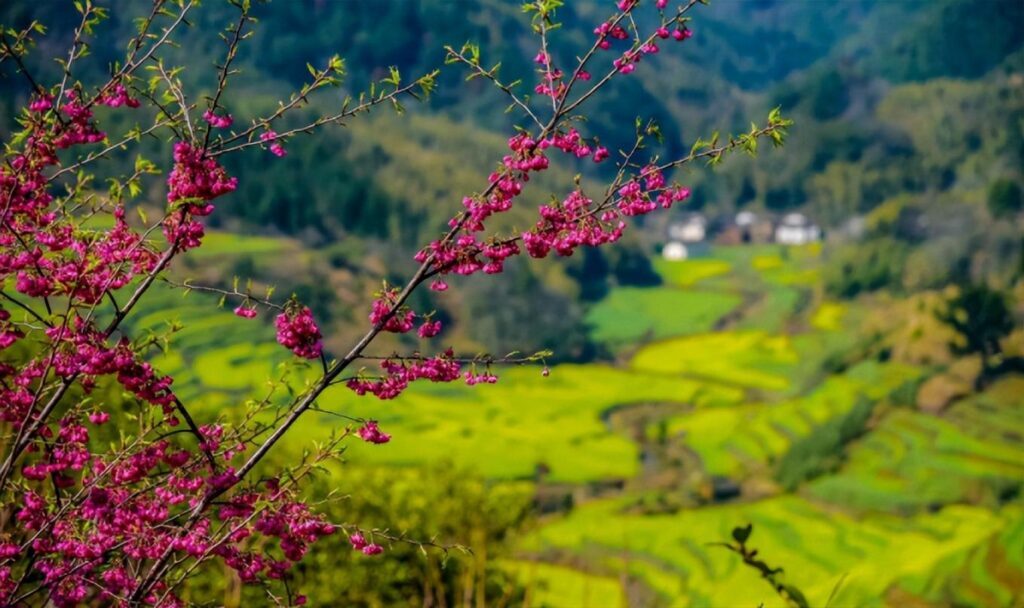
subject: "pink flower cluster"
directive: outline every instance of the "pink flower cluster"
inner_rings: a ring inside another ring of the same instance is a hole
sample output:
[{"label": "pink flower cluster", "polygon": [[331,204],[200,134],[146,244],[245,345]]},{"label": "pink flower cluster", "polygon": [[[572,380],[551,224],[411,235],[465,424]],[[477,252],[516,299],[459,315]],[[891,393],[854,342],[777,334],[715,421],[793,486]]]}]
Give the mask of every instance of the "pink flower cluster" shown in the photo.
[{"label": "pink flower cluster", "polygon": [[[172,391],[172,379],[161,375],[146,359],[147,339],[133,341],[122,322],[155,276],[177,254],[200,245],[204,230],[200,219],[214,212],[213,200],[235,190],[238,184],[205,146],[195,141],[177,141],[167,182],[169,212],[161,227],[171,245],[161,254],[128,222],[117,182],[107,198],[65,186],[58,151],[107,140],[92,117],[96,105],[133,109],[141,103],[129,93],[131,75],[119,76],[91,100],[83,99],[81,83],[70,83],[63,99],[44,93],[32,97],[18,137],[7,144],[6,160],[0,167],[0,284],[31,305],[0,310],[0,420],[13,430],[13,476],[6,485],[14,526],[0,541],[0,606],[13,602],[23,581],[41,585],[54,606],[119,604],[134,594],[141,603],[182,606],[164,575],[141,590],[150,563],[182,564],[216,557],[246,582],[283,579],[314,542],[337,531],[274,478],[260,485],[244,480],[257,458],[236,468],[238,457],[248,452],[251,428],[210,424],[167,431],[180,424],[177,410],[185,407]],[[463,199],[464,210],[450,222],[453,236],[429,243],[415,257],[428,266],[433,291],[446,291],[448,274],[502,273],[506,261],[525,250],[530,256],[571,255],[579,246],[598,246],[620,239],[626,219],[686,200],[690,190],[669,183],[657,165],[631,169],[605,201],[595,202],[578,187],[562,200],[539,206],[537,222],[526,232],[502,238],[485,231],[493,216],[509,212],[534,174],[548,169],[554,149],[573,162],[589,158],[597,164],[610,158],[608,149],[561,121],[542,137],[521,131],[508,140],[508,151],[483,192]],[[393,356],[381,361],[378,373],[349,379],[346,386],[358,394],[392,400],[414,381],[496,383],[489,361],[465,362],[448,350],[436,356]],[[368,314],[376,330],[435,339],[443,329],[441,321],[400,304],[397,290],[384,290]],[[323,356],[322,336],[309,308],[292,301],[276,319],[277,341],[303,359]],[[644,56],[660,52],[654,39],[686,40],[691,33],[680,23],[673,32],[663,26],[613,61],[616,70],[628,74]],[[534,57],[540,76],[537,93],[563,101],[569,84],[546,50]],[[159,407],[148,412],[131,406],[132,425],[121,425],[118,412],[97,398],[119,383],[129,401]],[[633,18],[621,16],[595,29],[600,49],[631,39]],[[101,201],[94,208],[112,213],[114,224],[99,231],[77,223],[73,209],[84,200]],[[285,157],[284,138],[263,123],[258,143],[276,156]],[[392,437],[368,419],[355,432],[365,442],[384,445]],[[209,130],[230,128],[234,119],[214,106],[202,113]],[[357,531],[348,537],[354,550],[377,556],[385,549]],[[257,316],[257,304],[245,297],[234,313],[246,319]],[[617,0],[619,11],[630,14],[638,0]],[[142,284],[128,299],[119,299],[115,291]],[[579,81],[592,78],[581,66],[573,73]],[[108,450],[107,441],[123,431],[124,439]],[[50,190],[61,184],[59,200]],[[655,0],[660,11],[668,0]]]},{"label": "pink flower cluster", "polygon": [[309,359],[314,359],[320,357],[322,353],[322,335],[313,318],[311,310],[304,306],[295,306],[276,316],[277,342],[289,349],[297,356]]},{"label": "pink flower cluster", "polygon": [[563,82],[564,73],[559,69],[551,65],[551,58],[546,54],[542,52],[536,56],[535,61],[542,66],[539,70],[541,78],[541,82],[536,85],[534,90],[537,94],[559,99],[564,96],[567,90],[567,85]]},{"label": "pink flower cluster", "polygon": [[235,190],[238,182],[237,178],[228,176],[225,170],[212,158],[208,157],[203,149],[181,140],[174,145],[174,166],[168,178],[168,192],[167,199],[169,203],[187,202],[193,205],[188,211],[194,215],[208,215],[213,207],[207,202]]},{"label": "pink flower cluster", "polygon": [[[29,549],[35,554],[37,569],[51,588],[55,604],[62,606],[79,605],[92,590],[90,579],[99,583],[102,597],[111,599],[133,589],[138,583],[135,576],[116,563],[107,563],[106,555],[118,547],[127,559],[154,559],[170,544],[172,535],[163,528],[172,504],[159,494],[136,492],[131,485],[144,479],[160,466],[173,471],[164,490],[169,494],[190,476],[187,472],[188,453],[172,450],[167,441],[158,441],[122,459],[106,461],[87,452],[88,431],[72,419],[64,419],[55,445],[60,446],[60,454],[50,456],[48,463],[35,465],[25,478],[43,488],[47,476],[59,484],[92,484],[83,502],[65,511],[56,522],[40,492],[30,488],[24,494],[14,517],[25,530],[36,533],[51,525],[48,534],[37,536]],[[4,553],[14,558],[29,548],[8,546]],[[81,476],[80,481],[68,476],[74,472]]]},{"label": "pink flower cluster", "polygon": [[209,215],[215,207],[209,201],[235,190],[238,182],[236,177],[229,177],[223,167],[218,164],[216,160],[207,156],[204,149],[195,146],[182,140],[174,145],[174,166],[168,178],[168,201],[176,211],[170,214],[164,223],[164,233],[168,241],[176,244],[183,251],[200,246],[204,230],[202,224],[195,218]]},{"label": "pink flower cluster", "polygon": [[216,114],[210,110],[206,110],[203,115],[203,118],[211,127],[223,129],[228,128],[233,124],[233,117],[229,114],[221,116]]},{"label": "pink flower cluster", "polygon": [[233,312],[236,316],[247,319],[251,319],[256,317],[258,315],[258,311],[254,307],[244,304],[242,304],[234,309]]},{"label": "pink flower cluster", "polygon": [[489,371],[478,373],[467,371],[464,375],[465,381],[467,385],[472,386],[483,383],[484,384],[494,384],[498,381],[498,377]]},{"label": "pink flower cluster", "polygon": [[349,536],[349,540],[354,550],[360,551],[365,555],[371,556],[381,554],[384,548],[379,545],[366,540],[362,533],[356,532]]},{"label": "pink flower cluster", "polygon": [[[612,62],[617,72],[624,74],[632,73],[638,64],[645,55],[657,54],[661,49],[652,41],[641,43],[637,48],[626,51]],[[613,40],[628,40],[630,36],[626,29],[619,24],[620,21],[614,20],[600,24],[594,31],[598,41],[598,48],[605,50],[611,49]],[[680,24],[675,30],[671,31],[665,26],[658,27],[654,34],[661,39],[673,38],[677,41],[682,41],[692,37],[692,32],[684,25]],[[638,5],[637,0],[620,0],[617,5],[620,11],[625,14],[630,12]],[[658,0],[656,6],[659,11],[663,10],[668,4],[667,0]]]},{"label": "pink flower cluster", "polygon": [[390,441],[391,435],[387,434],[380,430],[377,422],[373,420],[368,420],[358,429],[357,433],[360,438],[369,443],[378,444],[383,444]]},{"label": "pink flower cluster", "polygon": [[423,321],[418,330],[418,334],[420,338],[428,339],[437,336],[440,332],[442,328],[442,325],[440,321],[428,321]]},{"label": "pink flower cluster", "polygon": [[393,399],[403,392],[411,382],[422,379],[434,382],[451,382],[460,378],[460,364],[454,360],[453,352],[449,349],[444,353],[434,357],[416,360],[396,359],[386,359],[380,362],[380,366],[384,373],[383,377],[377,379],[351,378],[346,385],[358,395],[372,394],[382,400]]},{"label": "pink flower cluster", "polygon": [[99,101],[102,104],[112,108],[117,108],[123,106],[131,108],[137,108],[141,105],[137,99],[130,97],[126,89],[123,84],[117,83],[110,91],[106,92]]},{"label": "pink flower cluster", "polygon": [[67,488],[73,486],[75,481],[69,474],[83,469],[91,460],[91,455],[88,449],[89,434],[86,428],[71,418],[66,418],[60,422],[60,429],[47,455],[41,461],[22,467],[22,474],[25,479],[36,481],[43,481],[51,477],[55,486],[61,488]]},{"label": "pink flower cluster", "polygon": [[611,48],[611,39],[618,40],[627,40],[629,36],[628,32],[620,25],[609,22],[604,22],[594,29],[594,33],[598,39],[598,47],[603,50],[607,50]]},{"label": "pink flower cluster", "polygon": [[559,204],[542,205],[539,209],[541,218],[532,230],[524,232],[521,236],[524,245],[531,258],[545,258],[552,249],[560,255],[569,257],[581,244],[594,247],[617,241],[622,235],[625,224],[617,219],[613,213],[605,212],[599,218],[594,215],[593,201],[585,196],[582,191],[576,190]]},{"label": "pink flower cluster", "polygon": [[[253,527],[265,536],[279,538],[281,551],[290,562],[299,562],[307,551],[309,546],[320,538],[334,533],[335,529],[331,524],[326,523],[318,516],[312,513],[306,504],[291,501],[273,510],[264,510]],[[281,578],[281,574],[290,566],[286,564],[271,564],[270,578]]]},{"label": "pink flower cluster", "polygon": [[406,333],[412,330],[416,314],[407,307],[400,307],[392,313],[392,309],[396,306],[399,294],[397,290],[386,289],[373,301],[369,319],[374,326],[381,325],[383,331],[394,333]]},{"label": "pink flower cluster", "polygon": [[[406,306],[396,307],[398,299],[398,291],[393,289],[386,289],[378,295],[372,304],[371,311],[368,318],[374,326],[380,325],[382,331],[394,333],[407,333],[412,330],[415,325],[415,321],[418,315],[412,310]],[[429,314],[420,325],[417,332],[420,338],[426,339],[434,337],[440,333],[442,326],[441,321],[429,321]]]},{"label": "pink flower cluster", "polygon": [[275,131],[269,130],[261,134],[260,141],[265,143],[270,142],[268,149],[271,153],[280,158],[286,156],[287,152],[281,143],[277,140],[279,136]]},{"label": "pink flower cluster", "polygon": [[[475,234],[485,230],[485,221],[494,214],[508,211],[521,193],[530,173],[548,169],[549,162],[543,151],[555,143],[555,139],[551,138],[538,142],[525,133],[520,133],[509,139],[508,144],[511,153],[503,158],[503,167],[489,176],[490,187],[484,194],[465,198],[463,202],[465,209],[462,215],[452,219],[450,225],[463,233],[452,241],[436,240],[416,254],[415,258],[420,264],[430,259],[433,266],[442,274],[470,275],[479,272],[494,274],[502,271],[505,260],[521,252],[515,242],[501,242],[493,238],[486,243],[478,240]],[[435,290],[442,291],[447,288],[447,283],[435,281]],[[586,146],[578,141],[575,145],[581,148]]]},{"label": "pink flower cluster", "polygon": [[[267,482],[263,491],[250,488],[222,500],[215,519],[203,516],[194,526],[180,533],[169,521],[197,505],[207,492],[237,484],[232,468],[213,474],[204,471],[205,460],[175,448],[166,440],[158,440],[122,457],[115,455],[108,459],[89,453],[89,431],[72,417],[64,419],[47,455],[39,462],[25,466],[22,475],[29,485],[13,515],[24,531],[37,534],[29,545],[0,542],[0,570],[12,560],[34,555],[36,568],[57,606],[78,606],[94,593],[106,604],[133,592],[140,583],[138,570],[126,568],[128,561],[156,560],[168,549],[196,559],[211,554],[219,557],[246,582],[283,578],[294,562],[301,561],[311,544],[337,530],[311,511],[306,504],[292,500],[275,479]],[[51,482],[58,487],[83,486],[84,499],[55,512],[41,493]],[[225,434],[223,427],[203,426],[203,449],[217,451]],[[247,540],[256,533],[279,540],[279,550],[284,559],[275,559],[265,542],[254,543],[249,550]],[[140,493],[136,485],[160,474],[162,482]],[[6,601],[11,588],[0,573],[0,601]],[[149,603],[167,588],[157,584]],[[168,605],[178,605],[173,595]],[[233,450],[222,452],[227,459]]]},{"label": "pink flower cluster", "polygon": [[65,123],[54,123],[55,132],[53,142],[57,149],[65,149],[76,145],[96,143],[103,141],[106,137],[104,133],[98,130],[92,121],[93,113],[88,104],[82,102],[77,92],[72,89],[66,92],[67,100],[60,109],[67,119]]}]

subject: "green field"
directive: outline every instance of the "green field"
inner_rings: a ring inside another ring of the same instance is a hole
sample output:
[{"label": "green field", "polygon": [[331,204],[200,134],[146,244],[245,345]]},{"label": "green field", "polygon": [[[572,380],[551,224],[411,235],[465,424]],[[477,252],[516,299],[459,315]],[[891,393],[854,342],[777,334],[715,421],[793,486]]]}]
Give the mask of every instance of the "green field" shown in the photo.
[{"label": "green field", "polygon": [[[471,462],[488,477],[517,478],[533,476],[539,464],[549,468],[551,481],[582,482],[614,478],[628,478],[636,474],[639,465],[637,445],[624,436],[610,431],[601,416],[616,405],[672,402],[712,408],[737,403],[743,395],[737,389],[595,365],[578,366],[564,365],[555,367],[546,379],[536,367],[507,370],[496,385],[469,390],[463,384],[415,386],[393,402],[354,397],[344,387],[333,391],[323,398],[323,407],[353,415],[376,418],[396,436],[386,448],[367,445],[353,445],[348,454],[353,461],[413,465],[430,459]],[[337,421],[323,414],[312,415],[302,422],[302,435],[315,437]]]},{"label": "green field", "polygon": [[[727,539],[730,528],[751,521],[756,528],[751,542],[819,607],[838,588],[832,606],[898,606],[917,601],[1003,607],[1018,598],[1024,583],[1024,507],[1017,496],[1024,473],[1024,379],[1011,376],[935,415],[922,413],[892,397],[933,370],[862,355],[866,338],[857,328],[869,310],[864,303],[824,301],[816,291],[818,250],[753,246],[714,249],[708,259],[656,264],[666,283],[654,288],[618,287],[588,311],[594,338],[629,359],[618,363],[556,364],[545,378],[537,365],[498,370],[497,385],[417,384],[391,402],[356,396],[340,385],[326,392],[317,407],[343,415],[376,419],[394,438],[385,446],[351,442],[344,466],[416,467],[449,461],[495,480],[527,480],[538,488],[577,488],[572,508],[545,516],[499,565],[521,584],[532,607],[627,606],[627,598],[641,597],[652,606],[779,606],[782,600],[731,554],[708,544]],[[297,388],[315,369],[282,365],[293,360],[275,344],[268,318],[244,320],[216,307],[216,298],[161,289],[134,321],[135,328],[162,332],[179,321],[185,327],[169,336],[177,354],[154,356],[158,369],[175,376],[179,394],[205,414],[233,415],[245,398],[266,392],[266,379],[291,369],[290,385]],[[788,494],[772,479],[787,453],[865,400],[874,406],[864,430],[829,461],[830,466]],[[297,423],[277,454],[297,452],[345,427],[347,420],[312,410]],[[290,244],[269,239],[238,250],[227,239],[219,245],[226,254],[275,255]],[[737,483],[739,497],[721,504],[705,490],[713,478]],[[610,495],[588,492],[587,488],[617,487]]]},{"label": "green field", "polygon": [[586,319],[594,328],[593,334],[596,339],[615,345],[628,345],[647,340],[708,331],[714,326],[715,322],[741,303],[738,295],[714,291],[686,290],[671,287],[653,288],[639,288],[627,287],[614,289],[610,295],[591,310]]}]

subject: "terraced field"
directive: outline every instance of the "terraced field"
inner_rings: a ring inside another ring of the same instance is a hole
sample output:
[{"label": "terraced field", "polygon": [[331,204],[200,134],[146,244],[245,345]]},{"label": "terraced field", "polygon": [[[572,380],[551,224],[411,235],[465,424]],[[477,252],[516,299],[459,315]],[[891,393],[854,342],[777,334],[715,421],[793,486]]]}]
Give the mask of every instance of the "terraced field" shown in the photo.
[{"label": "terraced field", "polygon": [[860,364],[845,374],[830,376],[807,395],[774,403],[749,403],[727,408],[700,409],[670,418],[668,428],[670,434],[683,434],[684,441],[698,453],[705,468],[710,473],[744,478],[753,473],[762,473],[788,449],[794,440],[812,433],[827,420],[847,412],[859,398],[879,400],[908,380],[917,376],[917,370],[899,365],[882,365],[868,361]]},{"label": "terraced field", "polygon": [[[907,518],[879,514],[854,517],[796,496],[782,496],[756,502],[691,509],[664,515],[629,514],[623,511],[624,501],[604,501],[587,504],[561,520],[548,524],[524,542],[524,550],[542,552],[560,551],[565,558],[585,556],[593,571],[607,576],[622,573],[640,580],[659,593],[669,606],[786,606],[753,570],[743,567],[731,553],[710,544],[728,539],[730,529],[740,523],[754,523],[751,544],[769,564],[785,566],[786,581],[802,589],[812,606],[823,606],[835,587],[840,584],[833,606],[884,605],[890,590],[900,588],[906,593],[928,597],[950,571],[981,549],[992,545],[1009,550],[1024,521],[1020,506],[996,512],[981,507],[953,506]],[[1020,567],[1019,555],[1002,564],[1007,568]],[[1002,588],[1003,597],[1013,590]]]},{"label": "terraced field", "polygon": [[981,393],[954,404],[940,417],[902,409],[889,412],[874,430],[851,448],[847,465],[837,474],[815,482],[808,489],[811,496],[851,508],[903,512],[957,502],[999,504],[1013,498],[1024,478],[1024,462],[1021,439],[1024,435],[1024,378],[1012,377],[1003,380]]},{"label": "terraced field", "polygon": [[[782,605],[770,588],[731,554],[709,544],[727,539],[732,526],[753,522],[752,544],[818,607],[838,588],[831,606],[937,605],[1008,606],[1024,594],[1024,504],[1019,496],[1024,467],[1024,378],[1011,376],[935,415],[920,412],[892,397],[932,370],[864,356],[868,338],[858,330],[866,311],[862,304],[825,301],[817,291],[817,250],[754,246],[716,249],[708,259],[655,263],[666,282],[657,288],[616,288],[589,312],[595,336],[617,353],[633,352],[628,364],[557,365],[546,378],[536,366],[502,370],[496,386],[417,384],[393,402],[358,397],[342,387],[333,388],[318,404],[324,410],[377,420],[395,438],[385,446],[351,443],[347,464],[415,467],[442,461],[470,467],[495,480],[532,479],[540,490],[560,487],[574,496],[572,509],[546,516],[502,566],[525,586],[530,606],[683,606]],[[160,371],[174,375],[179,394],[197,407],[230,416],[244,399],[265,390],[265,380],[295,363],[275,343],[268,323],[239,319],[207,297],[166,290],[142,311],[135,326],[160,331],[179,320],[185,327],[172,336],[180,354],[153,358]],[[864,429],[840,449],[829,466],[788,494],[773,479],[787,452],[850,412],[859,401],[873,404]],[[281,451],[298,451],[344,426],[345,421],[324,412],[309,412],[296,426]],[[285,245],[271,240],[253,243],[245,255],[277,255]],[[699,488],[724,481],[736,489],[719,501]],[[291,369],[293,387],[314,372],[301,366]],[[629,425],[618,425],[617,415],[644,412]]]}]

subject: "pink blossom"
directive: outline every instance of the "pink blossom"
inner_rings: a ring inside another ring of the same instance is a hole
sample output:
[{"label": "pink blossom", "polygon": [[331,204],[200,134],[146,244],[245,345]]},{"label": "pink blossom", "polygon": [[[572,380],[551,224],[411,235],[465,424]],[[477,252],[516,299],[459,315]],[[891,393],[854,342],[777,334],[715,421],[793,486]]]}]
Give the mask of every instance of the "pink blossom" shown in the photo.
[{"label": "pink blossom", "polygon": [[203,113],[203,118],[212,128],[229,128],[233,123],[233,118],[229,113],[222,116],[217,115],[213,111],[208,109]]},{"label": "pink blossom", "polygon": [[99,412],[93,412],[88,415],[88,418],[93,424],[100,425],[108,421],[110,417],[109,413],[105,412],[97,411]]},{"label": "pink blossom", "polygon": [[674,39],[678,41],[682,41],[692,37],[692,31],[685,27],[673,31],[672,35]]},{"label": "pink blossom", "polygon": [[237,307],[233,311],[235,315],[243,318],[250,319],[257,317],[258,312],[255,308],[247,306],[243,304]]},{"label": "pink blossom", "polygon": [[354,550],[361,550],[366,547],[368,543],[362,534],[363,533],[357,531],[349,536],[349,540]]},{"label": "pink blossom", "polygon": [[284,157],[287,153],[283,146],[277,140],[279,136],[275,131],[269,130],[260,135],[260,141],[265,142],[274,142],[269,144],[268,149],[271,153],[278,157]]},{"label": "pink blossom", "polygon": [[127,91],[123,84],[119,83],[113,87],[113,90],[108,92],[100,99],[100,103],[109,107],[116,108],[123,105],[132,108],[138,108],[140,104],[138,100],[129,96]]},{"label": "pink blossom", "polygon": [[418,328],[418,334],[420,338],[432,338],[439,334],[441,330],[441,321],[426,321]]},{"label": "pink blossom", "polygon": [[378,444],[386,443],[390,441],[391,435],[384,433],[380,430],[376,421],[372,420],[367,420],[357,432],[360,438],[369,443]]},{"label": "pink blossom", "polygon": [[53,102],[54,98],[52,95],[45,94],[34,99],[29,105],[29,110],[35,113],[43,113],[49,110],[53,107]]},{"label": "pink blossom", "polygon": [[373,302],[369,320],[375,325],[381,325],[384,331],[396,333],[407,333],[413,328],[415,315],[413,311],[406,309],[398,309],[391,313],[396,304],[398,295],[397,291],[392,290],[384,293]]},{"label": "pink blossom", "polygon": [[423,379],[433,382],[452,382],[460,377],[460,365],[454,358],[450,348],[444,354],[418,361],[385,359],[380,366],[385,375],[379,379],[352,378],[346,385],[358,395],[372,394],[383,400],[396,398],[412,382]]},{"label": "pink blossom", "polygon": [[312,313],[308,307],[303,306],[290,308],[276,317],[275,324],[277,331],[277,342],[290,349],[296,356],[311,359],[320,357],[322,352],[322,335],[313,318]]},{"label": "pink blossom", "polygon": [[371,543],[362,548],[362,553],[369,556],[377,555],[383,553],[383,547],[375,543]]}]

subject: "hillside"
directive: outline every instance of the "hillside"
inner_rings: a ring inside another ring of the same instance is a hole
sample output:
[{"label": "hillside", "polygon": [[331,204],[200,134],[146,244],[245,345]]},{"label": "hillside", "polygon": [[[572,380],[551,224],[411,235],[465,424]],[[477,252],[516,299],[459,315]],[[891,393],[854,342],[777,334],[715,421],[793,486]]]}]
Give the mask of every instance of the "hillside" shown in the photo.
[{"label": "hillside", "polygon": [[[544,363],[500,368],[495,386],[418,383],[394,401],[357,396],[341,383],[329,389],[260,467],[295,461],[364,417],[394,436],[386,446],[354,442],[304,490],[334,521],[357,524],[397,538],[375,562],[365,559],[340,535],[324,540],[296,572],[293,583],[322,605],[413,606],[785,606],[785,601],[722,544],[737,525],[754,524],[750,544],[815,606],[1018,606],[1024,601],[1024,3],[1015,0],[785,2],[778,0],[718,0],[697,8],[683,52],[646,59],[627,84],[613,84],[583,127],[612,149],[630,145],[634,118],[657,120],[664,154],[687,153],[697,138],[744,129],[779,105],[796,123],[785,147],[680,174],[694,194],[684,205],[636,223],[617,246],[553,260],[513,259],[500,277],[453,277],[449,292],[414,295],[413,308],[434,311],[445,327],[437,342],[391,333],[373,344],[372,357],[449,345],[459,354],[553,351]],[[312,137],[295,136],[282,159],[257,149],[225,160],[229,174],[244,176],[237,191],[218,200],[203,247],[180,260],[126,322],[132,334],[152,339],[150,362],[199,419],[240,420],[258,401],[282,405],[319,371],[276,345],[272,314],[243,320],[199,285],[222,289],[251,280],[254,292],[297,297],[315,311],[329,356],[344,353],[365,329],[374,292],[415,272],[414,252],[443,232],[464,196],[481,190],[519,119],[500,94],[444,61],[444,44],[478,43],[486,65],[501,63],[501,78],[532,83],[536,49],[519,4],[495,0],[279,1],[254,4],[260,27],[239,53],[230,110],[239,122],[272,109],[335,52],[347,61],[342,87],[313,97],[291,126],[369,88],[394,64],[407,79],[442,66],[436,94],[396,112],[384,108]],[[562,159],[532,182],[529,197],[494,224],[510,234],[532,223],[537,206],[578,180],[590,190],[602,189],[614,168]],[[14,27],[39,18],[50,27],[28,64],[44,78],[59,77],[59,66],[43,61],[67,43],[76,18],[45,3],[11,0],[0,5],[0,23]],[[725,238],[743,209],[772,219],[797,210],[822,227],[825,238],[800,247]],[[172,57],[220,57],[218,34],[236,13],[228,4],[208,0],[197,10]],[[268,601],[259,589],[241,588],[234,575],[208,574],[188,601],[244,606]],[[561,8],[565,36],[550,52],[567,59],[608,7],[582,0]],[[685,262],[663,256],[669,225],[692,214],[708,220],[708,236]],[[0,67],[0,136],[7,140],[29,92],[6,63]],[[118,41],[133,32],[137,2],[108,0],[114,17],[102,25]],[[104,75],[122,47],[98,43],[78,67],[87,81]],[[131,212],[149,213],[166,202],[165,177],[153,176]],[[189,69],[180,78],[206,94],[214,88],[213,70]],[[116,153],[96,180],[136,161]],[[168,141],[145,141],[143,155],[166,154]]]}]

